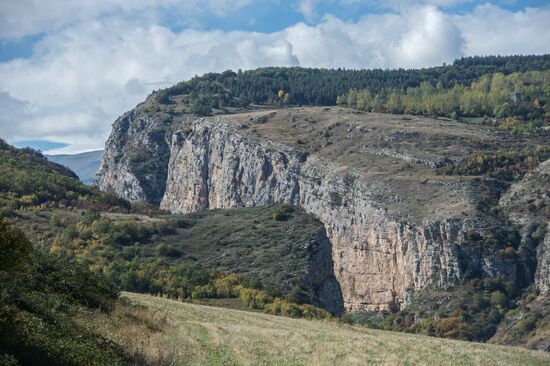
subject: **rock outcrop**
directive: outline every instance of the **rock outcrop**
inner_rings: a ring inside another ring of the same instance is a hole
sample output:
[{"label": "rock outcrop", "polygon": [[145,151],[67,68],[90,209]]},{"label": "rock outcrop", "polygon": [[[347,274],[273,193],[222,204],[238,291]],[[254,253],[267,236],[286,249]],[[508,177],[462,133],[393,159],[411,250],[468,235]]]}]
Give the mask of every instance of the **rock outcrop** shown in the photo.
[{"label": "rock outcrop", "polygon": [[536,271],[534,274],[534,280],[537,287],[543,295],[550,295],[550,222],[548,219],[550,212],[550,159],[539,165],[533,172],[529,173],[520,181],[514,184],[500,200],[500,205],[508,211],[510,220],[521,228],[522,238],[523,244],[529,247],[536,247]]},{"label": "rock outcrop", "polygon": [[[518,271],[515,259],[499,255],[493,246],[479,245],[469,239],[472,233],[482,237],[490,228],[490,219],[477,213],[475,204],[485,188],[482,179],[465,179],[413,174],[419,169],[432,170],[424,164],[425,158],[416,159],[411,152],[405,162],[421,161],[420,167],[406,165],[397,167],[395,171],[372,172],[386,166],[396,167],[396,162],[372,154],[363,156],[347,166],[320,153],[309,154],[296,146],[269,138],[254,131],[257,118],[241,119],[244,123],[237,123],[234,117],[195,118],[184,116],[175,119],[163,113],[139,113],[139,109],[123,116],[116,123],[106,147],[104,160],[98,176],[100,189],[111,190],[133,201],[142,200],[157,203],[166,211],[187,213],[210,209],[253,206],[284,202],[300,206],[320,219],[332,244],[332,257],[335,275],[341,288],[345,310],[353,311],[398,309],[407,303],[413,291],[431,284],[441,286],[457,284],[470,271],[487,276],[503,276],[514,279]],[[347,124],[345,140],[355,149],[366,144],[361,138],[380,126],[369,128]],[[147,152],[158,172],[137,173],[128,150]],[[318,127],[336,137],[338,123]],[[358,168],[363,160],[372,164],[372,169]],[[438,153],[437,157],[441,162],[450,157]],[[290,123],[295,123],[296,118],[289,118]],[[453,151],[449,143],[446,151]],[[327,146],[334,145],[329,139]]]},{"label": "rock outcrop", "polygon": [[98,172],[96,180],[98,186],[105,191],[113,192],[133,202],[138,201],[149,202],[155,204],[159,204],[165,192],[169,150],[168,127],[171,123],[171,116],[163,113],[149,114],[138,108],[126,113],[115,122],[110,136],[108,140]]}]

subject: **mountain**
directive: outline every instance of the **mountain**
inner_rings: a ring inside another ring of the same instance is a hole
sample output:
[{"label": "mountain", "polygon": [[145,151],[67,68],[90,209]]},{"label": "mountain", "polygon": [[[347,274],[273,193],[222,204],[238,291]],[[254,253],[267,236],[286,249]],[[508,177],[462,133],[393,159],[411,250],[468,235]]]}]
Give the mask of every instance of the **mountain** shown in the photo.
[{"label": "mountain", "polygon": [[489,276],[502,276],[514,282],[531,282],[517,274],[532,272],[522,261],[494,253],[509,246],[516,248],[520,243],[506,238],[513,237],[513,229],[491,213],[479,208],[481,204],[492,205],[490,193],[499,189],[503,183],[492,178],[442,174],[437,169],[452,166],[478,154],[495,154],[500,149],[526,149],[530,146],[544,146],[546,140],[536,137],[517,139],[506,133],[495,133],[489,128],[470,126],[466,130],[460,123],[417,117],[406,117],[378,114],[358,114],[354,111],[337,108],[301,108],[204,118],[183,115],[179,117],[160,112],[150,113],[142,106],[118,119],[108,143],[98,177],[99,187],[134,201],[144,201],[159,204],[162,209],[186,213],[218,208],[247,207],[283,202],[303,207],[321,220],[332,243],[335,272],[342,288],[346,310],[353,311],[400,309],[407,304],[413,291],[431,284],[446,285],[457,284],[471,272]]},{"label": "mountain", "polygon": [[97,151],[94,151],[77,154],[49,155],[44,155],[51,161],[63,165],[75,172],[83,183],[90,184],[94,182],[97,170],[101,160],[103,152],[101,149]]},{"label": "mountain", "polygon": [[[529,225],[513,217],[511,208],[501,199],[550,156],[548,133],[538,129],[536,133],[514,134],[489,124],[421,116],[369,113],[341,107],[303,107],[251,106],[217,111],[214,117],[185,114],[190,96],[202,93],[201,85],[185,84],[170,96],[169,104],[155,92],[134,109],[117,119],[107,143],[98,175],[98,187],[134,202],[147,202],[173,213],[193,213],[207,210],[270,205],[282,202],[301,207],[322,222],[331,245],[334,274],[338,282],[346,313],[380,313],[381,320],[365,319],[372,326],[470,340],[489,340],[506,314],[525,300],[548,297],[546,271],[548,259],[544,243],[549,240],[545,230],[550,201],[547,182],[534,199],[539,212]],[[537,321],[517,333],[521,344],[537,332],[545,332],[545,321]],[[547,349],[546,341],[538,337],[529,347]],[[275,79],[265,75],[263,82],[279,88]],[[530,198],[526,206],[517,210],[532,210]]]}]

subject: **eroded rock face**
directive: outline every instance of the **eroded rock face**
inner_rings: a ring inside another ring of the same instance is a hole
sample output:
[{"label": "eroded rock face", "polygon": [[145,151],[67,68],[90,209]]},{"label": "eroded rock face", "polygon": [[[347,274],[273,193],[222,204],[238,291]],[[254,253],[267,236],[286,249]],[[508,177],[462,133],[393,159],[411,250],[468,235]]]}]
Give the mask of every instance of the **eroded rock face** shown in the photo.
[{"label": "eroded rock face", "polygon": [[167,167],[169,152],[168,127],[171,122],[171,116],[164,113],[145,113],[139,108],[126,113],[115,121],[112,132],[106,143],[106,148],[97,175],[96,183],[102,190],[112,192],[133,202],[141,201],[159,204],[164,194],[166,185]]},{"label": "eroded rock face", "polygon": [[[465,239],[469,232],[483,233],[487,225],[483,218],[471,213],[482,185],[480,180],[432,179],[371,174],[367,175],[315,154],[308,156],[297,148],[250,134],[249,128],[221,117],[205,118],[182,117],[165,130],[166,154],[156,154],[164,147],[146,131],[156,131],[145,117],[134,116],[146,127],[139,129],[137,140],[131,127],[126,127],[134,142],[122,139],[123,129],[115,124],[115,131],[107,143],[105,156],[98,178],[100,189],[110,189],[131,200],[155,202],[158,197],[145,188],[144,183],[161,182],[162,176],[136,175],[122,152],[130,145],[149,147],[158,157],[158,166],[166,166],[165,186],[152,191],[163,192],[160,207],[172,212],[187,213],[210,209],[254,206],[282,202],[300,206],[320,219],[332,244],[333,270],[340,287],[346,311],[385,310],[399,309],[408,302],[413,291],[431,284],[441,286],[457,284],[469,270],[485,276],[504,276],[513,280],[517,273],[515,260],[497,254],[495,248],[475,244]],[[336,286],[326,285],[326,301],[330,302],[330,293]],[[420,198],[430,201],[423,213],[423,202],[414,202]],[[425,192],[421,197],[415,192]]]},{"label": "eroded rock face", "polygon": [[[533,246],[536,245],[536,271],[534,274],[534,280],[537,287],[543,295],[550,295],[550,223],[547,217],[547,211],[550,204],[550,159],[539,165],[533,172],[529,173],[520,181],[514,184],[500,200],[500,205],[508,210],[511,221],[520,226],[524,244]],[[533,243],[533,241],[538,241],[541,243]]]},{"label": "eroded rock face", "polygon": [[538,248],[537,253],[537,257],[538,261],[537,266],[537,270],[535,276],[535,282],[538,288],[542,294],[550,295],[550,224],[547,227],[547,233],[543,242]]},{"label": "eroded rock face", "polygon": [[[263,205],[278,202],[285,202],[300,206],[317,216],[324,224],[333,248],[334,273],[340,284],[346,310],[353,311],[399,309],[413,290],[434,283],[438,285],[455,284],[463,277],[465,265],[461,258],[481,258],[473,266],[488,275],[494,275],[499,271],[505,271],[506,264],[477,252],[480,248],[468,249],[460,246],[469,224],[462,219],[447,219],[417,224],[408,223],[392,217],[371,199],[368,184],[325,161],[311,157],[307,159],[296,149],[269,141],[252,141],[232,125],[219,120],[201,119],[188,124],[181,130],[173,133],[166,191],[160,207],[173,212],[187,213],[208,209]],[[471,253],[460,253],[467,250]]]}]

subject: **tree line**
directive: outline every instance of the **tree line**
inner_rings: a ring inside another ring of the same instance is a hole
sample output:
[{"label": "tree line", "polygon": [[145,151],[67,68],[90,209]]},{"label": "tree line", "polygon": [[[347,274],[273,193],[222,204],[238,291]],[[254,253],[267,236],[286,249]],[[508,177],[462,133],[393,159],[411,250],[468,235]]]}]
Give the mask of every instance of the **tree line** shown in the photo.
[{"label": "tree line", "polygon": [[531,120],[543,117],[545,113],[545,108],[550,98],[550,71],[538,71],[517,72],[507,75],[502,73],[486,74],[466,86],[457,84],[451,88],[447,88],[441,83],[433,84],[429,82],[422,82],[418,87],[398,88],[385,88],[378,91],[370,88],[359,90],[353,89],[338,98],[337,103],[367,111],[397,113],[423,114],[445,116],[455,119],[460,116],[474,117],[479,116],[488,116],[502,119],[507,117],[518,116],[524,119]]},{"label": "tree line", "polygon": [[373,93],[378,93],[388,89],[404,90],[408,88],[416,88],[428,84],[449,90],[456,86],[467,87],[484,75],[498,73],[506,76],[514,73],[530,71],[541,71],[550,69],[550,54],[541,56],[505,56],[471,57],[456,60],[453,64],[421,69],[405,69],[385,70],[381,69],[363,70],[331,69],[319,69],[295,67],[270,67],[253,70],[235,72],[230,70],[220,73],[208,73],[177,84],[171,87],[155,92],[157,100],[162,104],[172,104],[178,96],[191,107],[189,112],[202,115],[211,113],[212,109],[223,109],[229,107],[241,107],[254,104],[323,105],[335,105],[338,97],[347,93],[352,89],[359,90],[367,89]]}]

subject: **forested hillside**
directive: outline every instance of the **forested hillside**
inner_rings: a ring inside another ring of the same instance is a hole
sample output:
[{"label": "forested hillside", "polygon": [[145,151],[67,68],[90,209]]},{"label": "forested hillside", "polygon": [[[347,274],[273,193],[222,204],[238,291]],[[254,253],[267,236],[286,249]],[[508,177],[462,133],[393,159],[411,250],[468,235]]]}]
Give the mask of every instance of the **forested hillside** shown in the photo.
[{"label": "forested hillside", "polygon": [[499,73],[506,75],[517,72],[550,70],[550,54],[542,56],[507,56],[473,57],[456,60],[453,64],[423,69],[372,70],[319,69],[270,67],[246,71],[215,73],[209,73],[177,84],[169,88],[158,91],[155,95],[160,103],[167,104],[182,100],[189,105],[189,112],[197,114],[210,114],[212,109],[223,109],[229,107],[241,107],[253,104],[308,105],[336,105],[337,97],[345,94],[352,89],[360,90],[365,89],[375,93],[388,89],[403,89],[419,87],[423,83],[428,83],[434,87],[446,89],[452,88],[456,85],[466,87],[484,75]]},{"label": "forested hillside", "polygon": [[45,206],[78,207],[93,207],[105,209],[109,208],[121,210],[126,210],[131,207],[128,202],[113,195],[100,191],[95,187],[84,185],[72,171],[61,165],[49,161],[38,151],[29,148],[23,149],[14,148],[0,139],[0,211],[7,215],[12,210],[27,207]]},{"label": "forested hillside", "polygon": [[[91,209],[82,213],[56,209],[39,212],[20,212],[14,220],[19,227],[24,228],[35,241],[52,254],[73,258],[86,265],[95,272],[103,275],[121,290],[157,294],[184,301],[195,301],[209,299],[228,299],[239,308],[247,307],[272,313],[299,316],[328,316],[325,312],[301,304],[313,304],[339,313],[342,307],[341,300],[322,298],[323,285],[337,285],[331,270],[330,247],[321,222],[299,209],[288,208],[284,210],[274,206],[211,211],[192,215],[158,215],[149,217],[141,215],[101,213]],[[289,312],[279,307],[292,307]],[[273,217],[284,211],[284,216]]]},{"label": "forested hillside", "polygon": [[60,256],[53,255],[33,247],[21,231],[15,228],[4,219],[0,217],[0,365],[94,365],[163,364],[163,359],[151,337],[158,337],[165,325],[165,320],[142,307],[137,307],[120,300],[118,290],[103,276],[89,271],[85,266]]}]

